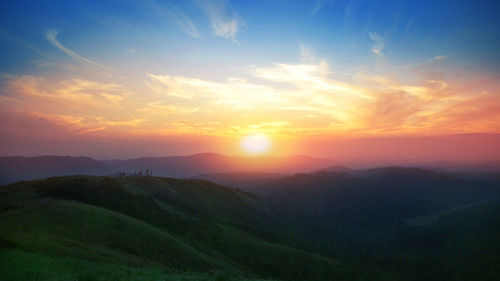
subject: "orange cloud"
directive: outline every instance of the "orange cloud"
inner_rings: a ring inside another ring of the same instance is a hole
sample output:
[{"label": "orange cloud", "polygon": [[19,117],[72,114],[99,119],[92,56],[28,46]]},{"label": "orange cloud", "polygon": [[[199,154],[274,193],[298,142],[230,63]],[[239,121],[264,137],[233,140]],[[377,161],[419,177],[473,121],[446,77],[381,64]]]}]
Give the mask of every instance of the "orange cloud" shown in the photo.
[{"label": "orange cloud", "polygon": [[[109,134],[128,132],[139,134],[157,133],[164,134],[203,134],[223,136],[237,136],[260,133],[277,136],[292,137],[307,135],[322,135],[364,137],[378,135],[434,135],[464,133],[499,133],[500,127],[498,86],[492,83],[470,83],[464,86],[457,81],[447,81],[429,71],[421,75],[422,81],[405,82],[395,76],[362,72],[346,77],[333,72],[326,62],[293,64],[278,63],[268,66],[250,67],[247,78],[229,78],[224,81],[214,81],[191,77],[148,73],[145,81],[138,81],[127,84],[79,79],[56,80],[39,76],[7,76],[0,97],[0,111],[49,116],[59,123],[63,122],[75,132]],[[427,67],[444,59],[439,57],[426,63]]]}]

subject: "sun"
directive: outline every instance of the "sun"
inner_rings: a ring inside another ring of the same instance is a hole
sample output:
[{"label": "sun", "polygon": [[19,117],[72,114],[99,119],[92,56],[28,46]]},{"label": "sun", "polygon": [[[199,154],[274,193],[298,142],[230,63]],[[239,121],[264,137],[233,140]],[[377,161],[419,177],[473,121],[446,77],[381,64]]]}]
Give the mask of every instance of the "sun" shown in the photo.
[{"label": "sun", "polygon": [[271,147],[271,140],[267,136],[260,134],[255,134],[253,135],[246,136],[242,139],[241,144],[242,148],[248,153],[253,154],[262,154],[268,151]]}]

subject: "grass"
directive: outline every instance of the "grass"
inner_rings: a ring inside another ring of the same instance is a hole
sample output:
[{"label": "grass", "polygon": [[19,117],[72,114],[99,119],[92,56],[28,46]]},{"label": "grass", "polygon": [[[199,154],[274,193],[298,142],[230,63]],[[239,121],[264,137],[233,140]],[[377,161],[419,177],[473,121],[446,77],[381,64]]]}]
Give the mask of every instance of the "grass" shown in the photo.
[{"label": "grass", "polygon": [[[120,178],[72,176],[25,182],[0,187],[0,280],[193,280],[226,281],[267,279],[298,281],[343,280],[497,280],[499,264],[500,203],[496,202],[479,204],[414,218],[417,225],[402,225],[373,238],[374,231],[364,232],[328,221],[314,220],[300,216],[301,208],[283,208],[281,213],[269,202],[239,191],[201,180],[185,180],[150,177]],[[332,247],[334,255],[327,256],[321,249]],[[371,214],[365,210],[361,214],[379,218],[380,213]],[[326,226],[338,232],[323,232]],[[330,237],[331,233],[343,235]]]},{"label": "grass", "polygon": [[50,271],[44,272],[44,266],[26,271],[23,267],[23,259],[42,257],[39,262],[54,263],[69,262],[76,266],[62,265],[63,271],[54,271],[54,276],[68,280],[81,277],[83,271],[76,267],[77,261],[85,261],[92,271],[110,269],[118,280],[126,280],[123,268],[136,268],[135,274],[142,274],[144,268],[149,268],[146,273],[154,277],[162,271],[184,271],[203,275],[206,281],[209,275],[214,280],[231,280],[244,276],[248,278],[274,278],[284,280],[324,280],[325,276],[342,276],[344,269],[334,260],[266,241],[251,232],[258,232],[258,226],[266,224],[272,216],[262,203],[251,195],[201,180],[190,181],[156,178],[115,179],[102,177],[80,177],[76,176],[27,182],[2,187],[0,197],[0,247],[20,255],[11,260],[20,274],[35,274],[32,280],[50,280]]},{"label": "grass", "polygon": [[93,262],[74,258],[51,256],[19,250],[8,250],[0,252],[0,275],[4,281],[17,281],[22,280],[45,281],[128,281],[136,280],[141,281],[232,281],[259,281],[256,279],[246,279],[242,277],[234,277],[222,271],[218,271],[207,273],[185,272],[168,271],[160,267],[134,267],[117,264]]},{"label": "grass", "polygon": [[72,201],[54,200],[49,203],[45,203],[37,208],[3,215],[0,221],[0,226],[3,230],[0,237],[23,248],[57,254],[63,254],[90,259],[105,261],[121,261],[136,264],[144,264],[143,260],[160,263],[166,266],[182,266],[188,269],[206,270],[218,267],[212,259],[197,251],[170,235],[148,224],[113,211]]}]

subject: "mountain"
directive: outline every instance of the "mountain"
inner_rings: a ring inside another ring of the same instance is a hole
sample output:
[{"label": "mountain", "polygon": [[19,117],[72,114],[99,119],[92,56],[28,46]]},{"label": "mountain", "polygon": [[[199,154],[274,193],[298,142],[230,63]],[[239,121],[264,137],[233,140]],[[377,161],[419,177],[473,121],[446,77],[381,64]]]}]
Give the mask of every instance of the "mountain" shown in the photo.
[{"label": "mountain", "polygon": [[471,205],[444,212],[430,220],[426,216],[427,222],[418,226],[414,225],[388,235],[379,243],[383,245],[392,245],[390,255],[386,250],[376,249],[374,255],[383,256],[383,263],[392,264],[392,268],[411,273],[412,280],[496,280],[500,270],[500,201],[493,200],[488,202]]},{"label": "mountain", "polygon": [[334,218],[347,223],[360,223],[362,219],[368,216],[369,220],[375,220],[379,215],[381,221],[370,221],[370,223],[396,223],[401,218],[417,216],[440,211],[460,205],[490,200],[500,195],[499,180],[482,179],[472,179],[455,174],[443,172],[439,172],[418,168],[388,167],[366,170],[362,170],[349,173],[339,172],[318,172],[310,174],[297,174],[293,176],[285,177],[254,189],[278,206],[289,209],[304,216],[328,219],[331,223]]},{"label": "mountain", "polygon": [[340,165],[333,165],[319,170],[319,171],[324,172],[350,172],[354,171],[354,170],[348,167]]},{"label": "mountain", "polygon": [[149,168],[153,169],[155,175],[162,176],[191,177],[202,174],[238,172],[288,173],[309,172],[332,165],[334,162],[329,159],[320,159],[307,156],[276,157],[270,156],[246,157],[232,156],[228,156],[212,153],[202,153],[189,156],[154,157],[146,158],[141,158],[126,160],[121,160],[103,161],[106,165],[129,173],[141,168]]},{"label": "mountain", "polygon": [[219,184],[236,188],[250,192],[252,192],[252,188],[255,187],[262,186],[276,180],[286,176],[285,174],[270,173],[248,172],[232,172],[230,173],[223,173],[203,174],[192,177],[194,179],[201,179],[210,181]]},{"label": "mountain", "polygon": [[445,169],[451,171],[458,172],[481,173],[500,173],[500,161],[487,161],[471,163],[455,162],[445,162],[436,162],[426,163],[422,166],[429,167],[435,167]]},{"label": "mountain", "polygon": [[308,172],[332,165],[333,161],[328,159],[321,159],[305,156],[279,157],[266,156],[254,157],[246,157],[228,156],[212,153],[204,153],[187,156],[152,157],[124,160],[106,160],[100,161],[85,157],[53,156],[25,157],[0,157],[0,185],[23,180],[39,179],[45,177],[71,175],[94,175],[99,176],[117,174],[121,172],[132,174],[141,170],[151,169],[154,175],[180,178],[191,177],[202,174],[216,173],[245,172],[284,173]]},{"label": "mountain", "polygon": [[0,157],[0,185],[23,180],[27,180],[43,178],[53,176],[59,176],[80,174],[85,175],[104,175],[113,171],[100,162],[88,157],[51,156],[39,156],[37,157]]},{"label": "mountain", "polygon": [[[203,174],[192,177],[194,179],[202,179],[214,182],[219,184],[236,188],[249,192],[254,192],[259,193],[262,187],[268,185],[273,185],[273,181],[290,176],[292,173],[288,174],[282,173],[283,174],[276,173],[254,172],[231,172],[229,173],[213,173]],[[321,172],[353,172],[356,171],[344,166],[334,165],[318,170]]]},{"label": "mountain", "polygon": [[[351,173],[337,172],[318,172],[310,174],[299,174],[279,179],[259,187],[253,187],[252,190],[263,196],[274,214],[295,227],[297,236],[310,238],[309,247],[326,255],[342,256],[351,258],[369,256],[375,242],[373,241],[406,227],[405,222],[413,218],[424,217],[459,208],[500,199],[500,178],[472,179],[455,174],[416,168],[388,167],[384,168],[356,171]],[[299,240],[291,236],[290,240]]]}]

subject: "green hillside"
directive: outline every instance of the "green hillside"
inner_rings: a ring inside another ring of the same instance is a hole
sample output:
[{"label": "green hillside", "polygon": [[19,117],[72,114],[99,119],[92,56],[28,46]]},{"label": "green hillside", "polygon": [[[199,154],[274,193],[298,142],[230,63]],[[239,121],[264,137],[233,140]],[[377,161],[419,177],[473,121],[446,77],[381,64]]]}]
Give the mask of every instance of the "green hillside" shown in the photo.
[{"label": "green hillside", "polygon": [[[209,280],[213,277],[219,280],[230,280],[242,278],[277,278],[287,280],[323,280],[346,276],[346,269],[334,260],[266,241],[253,234],[259,232],[258,226],[268,224],[272,227],[273,216],[262,203],[251,195],[204,181],[188,181],[148,177],[124,178],[116,179],[103,177],[73,176],[19,183],[2,187],[0,205],[0,246],[2,250],[1,258],[9,262],[2,263],[0,276],[10,276],[8,280],[25,280],[24,276],[33,276],[37,280],[54,280],[56,274],[62,280],[82,279],[99,280],[101,274],[117,275],[117,280],[138,279],[167,280],[176,274],[185,280]],[[59,275],[46,269],[52,267],[58,269]]]},{"label": "green hillside", "polygon": [[471,181],[448,175],[439,175],[418,170],[391,169],[376,172],[372,175],[319,174],[300,175],[275,181],[271,196],[260,197],[203,180],[187,180],[153,177],[118,177],[66,176],[17,183],[0,187],[0,280],[297,280],[494,280],[500,273],[500,204],[498,198],[498,184],[497,180]]}]

